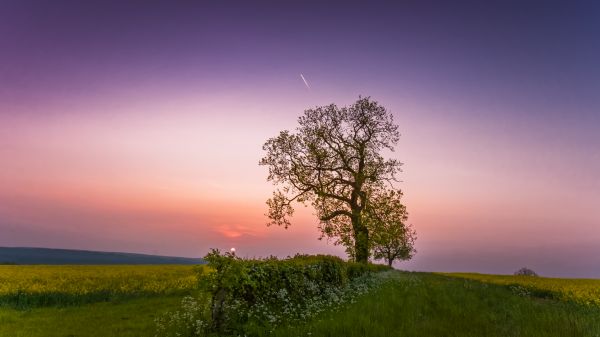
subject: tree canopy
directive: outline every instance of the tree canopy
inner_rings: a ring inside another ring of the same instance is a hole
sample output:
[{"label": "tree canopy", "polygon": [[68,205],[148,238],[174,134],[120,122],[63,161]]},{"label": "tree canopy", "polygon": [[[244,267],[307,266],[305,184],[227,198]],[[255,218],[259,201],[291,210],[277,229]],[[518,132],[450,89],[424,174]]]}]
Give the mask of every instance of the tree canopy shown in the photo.
[{"label": "tree canopy", "polygon": [[[369,229],[363,222],[364,212],[370,201],[372,191],[392,187],[400,170],[401,163],[397,159],[383,157],[382,152],[386,150],[393,151],[399,139],[398,125],[394,124],[392,114],[374,100],[360,97],[354,104],[341,108],[333,104],[306,110],[298,120],[299,125],[295,132],[283,131],[277,136],[267,140],[262,148],[266,153],[259,163],[269,168],[268,180],[279,186],[268,201],[270,224],[288,227],[294,211],[293,203],[310,204],[314,209],[319,220],[319,227],[324,237],[336,238],[338,243],[351,245],[357,262],[367,262],[370,251]],[[344,236],[350,236],[353,242],[343,241]]]},{"label": "tree canopy", "polygon": [[403,195],[401,191],[397,190],[384,190],[374,193],[371,201],[372,203],[366,210],[365,222],[371,233],[371,247],[374,259],[384,259],[390,267],[395,260],[409,260],[416,252],[414,245],[416,238],[416,232],[411,225],[406,223],[408,219],[408,213],[401,199]]}]

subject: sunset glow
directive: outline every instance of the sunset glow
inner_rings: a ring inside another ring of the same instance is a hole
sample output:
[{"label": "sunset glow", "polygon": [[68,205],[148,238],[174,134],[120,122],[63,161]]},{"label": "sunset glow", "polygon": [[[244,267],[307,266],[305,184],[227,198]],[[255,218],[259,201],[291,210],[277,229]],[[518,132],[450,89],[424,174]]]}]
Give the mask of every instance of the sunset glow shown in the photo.
[{"label": "sunset glow", "polygon": [[[400,5],[392,12],[376,8],[325,6],[316,12],[283,3],[259,14],[250,6],[233,10],[215,5],[145,6],[71,3],[58,9],[43,1],[35,9],[13,2],[10,17],[0,8],[0,41],[3,47],[0,66],[0,245],[89,249],[200,257],[214,247],[248,257],[302,253],[329,253],[345,256],[343,248],[321,239],[311,208],[298,207],[291,228],[267,227],[265,201],[274,189],[266,180],[267,169],[258,165],[264,141],[285,129],[294,129],[303,109],[332,103],[349,105],[361,95],[374,98],[393,113],[402,135],[393,156],[404,163],[401,184],[411,221],[418,233],[416,258],[397,266],[405,269],[510,273],[525,265],[547,276],[600,277],[600,66],[599,22],[581,19],[554,24],[560,8],[522,8],[527,12],[542,11],[538,25],[531,25],[525,17],[513,21],[507,30],[494,29],[485,22],[502,22],[507,14],[501,7],[477,18],[469,8],[430,11],[426,6]],[[364,14],[381,17],[373,26],[357,23]],[[419,13],[431,20],[421,23],[406,13]],[[228,22],[219,21],[216,14],[230,18]],[[302,24],[310,16],[315,24]]]}]

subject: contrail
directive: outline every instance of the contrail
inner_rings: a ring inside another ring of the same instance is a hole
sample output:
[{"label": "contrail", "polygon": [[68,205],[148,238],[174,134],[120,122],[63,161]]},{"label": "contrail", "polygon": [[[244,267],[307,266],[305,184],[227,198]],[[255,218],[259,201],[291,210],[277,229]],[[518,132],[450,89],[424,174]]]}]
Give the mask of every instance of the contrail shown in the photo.
[{"label": "contrail", "polygon": [[304,76],[302,75],[304,74],[300,74],[301,77],[304,83],[308,89],[312,89],[311,88],[307,82]]}]

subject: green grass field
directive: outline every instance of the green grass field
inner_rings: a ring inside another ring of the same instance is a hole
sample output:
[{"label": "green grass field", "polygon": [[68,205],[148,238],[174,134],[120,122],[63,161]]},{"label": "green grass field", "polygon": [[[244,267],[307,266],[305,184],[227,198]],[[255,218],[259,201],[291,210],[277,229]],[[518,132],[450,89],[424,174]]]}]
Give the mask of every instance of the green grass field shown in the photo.
[{"label": "green grass field", "polygon": [[535,297],[550,298],[559,300],[579,303],[579,304],[600,306],[600,280],[596,279],[567,279],[523,276],[501,275],[495,275],[471,273],[445,273],[444,275],[480,281],[483,282],[503,285],[507,285],[516,292],[529,293]]},{"label": "green grass field", "polygon": [[338,311],[325,314],[303,325],[279,329],[270,336],[378,336],[413,336],[417,337],[440,336],[534,337],[563,336],[582,337],[586,336],[595,337],[600,336],[600,308],[592,306],[585,306],[574,303],[539,299],[515,295],[510,288],[504,286],[428,273],[407,273],[393,272],[394,281],[386,283],[381,289],[360,299],[357,303]]},{"label": "green grass field", "polygon": [[[303,324],[279,328],[272,332],[264,331],[263,336],[501,336],[530,337],[537,336],[600,336],[600,306],[596,305],[599,296],[594,292],[600,280],[539,279],[475,274],[455,274],[409,273],[393,271],[378,275],[389,279],[383,286],[360,298],[354,303],[317,316]],[[168,311],[177,310],[182,296],[193,293],[196,284],[194,267],[183,266],[0,266],[0,293],[4,301],[0,309],[0,337],[81,336],[155,336],[154,318]],[[514,284],[521,284],[529,289],[538,286],[542,295],[548,289],[578,296],[536,297],[536,292],[515,292]],[[27,301],[28,306],[19,306],[14,300],[15,289],[35,300]],[[69,301],[47,302],[48,294],[68,294]],[[108,297],[89,294],[105,294],[112,291]],[[82,295],[83,300],[71,300]]]},{"label": "green grass field", "polygon": [[154,318],[168,311],[178,310],[182,296],[170,296],[166,295],[144,298],[136,298],[114,302],[103,302],[67,307],[46,307],[23,310],[11,308],[0,308],[0,336],[5,337],[108,337],[116,336],[131,337],[154,336],[155,332]]}]

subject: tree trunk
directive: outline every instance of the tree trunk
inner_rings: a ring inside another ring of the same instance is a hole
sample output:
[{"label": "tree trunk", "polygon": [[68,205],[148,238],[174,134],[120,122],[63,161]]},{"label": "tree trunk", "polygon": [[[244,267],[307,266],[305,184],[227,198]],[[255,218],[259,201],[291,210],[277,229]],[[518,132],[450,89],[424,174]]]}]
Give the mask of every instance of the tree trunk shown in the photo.
[{"label": "tree trunk", "polygon": [[392,268],[393,260],[394,259],[388,258],[388,265],[391,269]]},{"label": "tree trunk", "polygon": [[368,228],[362,224],[360,215],[352,217],[352,223],[354,231],[355,251],[355,256],[356,262],[363,263],[367,263],[369,255],[369,235]]},{"label": "tree trunk", "polygon": [[212,313],[212,325],[213,329],[220,332],[224,326],[224,308],[223,308],[227,293],[224,288],[220,288],[215,294],[213,294],[211,309]]}]

